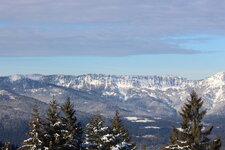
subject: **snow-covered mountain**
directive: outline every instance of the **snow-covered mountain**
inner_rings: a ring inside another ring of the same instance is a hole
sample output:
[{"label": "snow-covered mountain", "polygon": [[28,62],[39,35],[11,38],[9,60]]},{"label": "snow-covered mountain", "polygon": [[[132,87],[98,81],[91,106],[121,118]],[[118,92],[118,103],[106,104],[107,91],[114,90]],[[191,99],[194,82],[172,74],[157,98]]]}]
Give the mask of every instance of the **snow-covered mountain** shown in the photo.
[{"label": "snow-covered mountain", "polygon": [[92,112],[96,111],[109,112],[109,114],[116,109],[122,110],[125,114],[130,114],[160,116],[170,116],[176,114],[176,113],[189,96],[189,94],[193,89],[196,90],[199,95],[203,97],[205,106],[211,114],[224,114],[225,102],[225,72],[221,72],[211,77],[201,80],[190,80],[181,77],[167,76],[136,76],[124,75],[120,76],[116,75],[90,74],[77,76],[59,75],[49,75],[47,76],[35,74],[31,75],[13,75],[6,77],[0,77],[0,89],[35,98],[45,102],[47,102],[54,96],[59,99],[64,99],[68,96],[73,98],[81,111]]}]

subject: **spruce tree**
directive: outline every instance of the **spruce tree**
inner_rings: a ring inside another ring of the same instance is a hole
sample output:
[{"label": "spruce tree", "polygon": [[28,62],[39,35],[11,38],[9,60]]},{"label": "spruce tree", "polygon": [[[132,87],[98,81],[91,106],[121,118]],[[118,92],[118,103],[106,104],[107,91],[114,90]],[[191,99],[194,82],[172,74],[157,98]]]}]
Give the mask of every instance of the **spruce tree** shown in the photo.
[{"label": "spruce tree", "polygon": [[77,119],[75,115],[75,111],[74,107],[71,103],[71,102],[69,97],[61,108],[62,112],[63,112],[64,116],[62,119],[64,125],[65,123],[66,127],[66,131],[67,130],[65,135],[64,136],[65,140],[66,138],[66,142],[64,146],[64,149],[73,150],[80,150],[82,147],[82,136],[83,132],[82,130],[81,123],[76,121],[78,120]]},{"label": "spruce tree", "polygon": [[41,119],[39,115],[38,108],[37,105],[34,109],[33,107],[33,119],[29,124],[29,128],[30,126],[29,133],[28,131],[27,136],[30,138],[28,139],[24,141],[23,140],[22,146],[18,149],[21,150],[42,150],[43,148],[43,136],[44,132],[43,121],[42,123]]},{"label": "spruce tree", "polygon": [[190,99],[186,101],[188,102],[182,107],[180,114],[182,118],[181,127],[179,128],[173,128],[173,133],[170,138],[170,143],[172,143],[164,148],[166,150],[215,150],[219,150],[221,145],[220,137],[215,140],[211,141],[208,137],[211,133],[213,127],[207,128],[209,129],[204,129],[203,123],[202,120],[207,111],[206,110],[202,110],[203,102],[202,98],[199,98],[195,91],[192,91],[190,95]]},{"label": "spruce tree", "polygon": [[85,138],[84,145],[86,149],[87,150],[110,150],[110,148],[112,140],[112,135],[110,134],[109,133],[108,127],[104,127],[104,121],[101,115],[99,114],[95,114],[90,121],[86,126],[85,133]]},{"label": "spruce tree", "polygon": [[135,145],[131,143],[131,138],[128,132],[125,128],[119,115],[119,113],[117,110],[113,119],[112,122],[112,123],[110,127],[110,130],[113,135],[114,139],[115,139],[113,143],[112,148],[118,148],[120,150],[132,150],[136,149]]},{"label": "spruce tree", "polygon": [[60,114],[58,109],[58,105],[55,99],[54,99],[50,102],[50,106],[47,112],[46,122],[45,129],[46,130],[45,137],[45,148],[51,150],[62,150],[65,143],[66,143],[66,139],[63,137],[67,134],[66,127],[62,122],[62,117],[61,119]]}]

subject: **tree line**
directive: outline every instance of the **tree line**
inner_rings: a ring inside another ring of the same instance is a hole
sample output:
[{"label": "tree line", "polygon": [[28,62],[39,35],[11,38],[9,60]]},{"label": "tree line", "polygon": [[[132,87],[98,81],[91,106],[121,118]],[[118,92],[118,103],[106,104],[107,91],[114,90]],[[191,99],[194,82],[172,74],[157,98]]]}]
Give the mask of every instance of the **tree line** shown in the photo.
[{"label": "tree line", "polygon": [[83,130],[81,124],[77,119],[76,114],[74,107],[71,103],[69,97],[64,104],[60,107],[55,99],[52,100],[49,105],[49,109],[47,111],[46,118],[42,118],[40,117],[38,108],[36,106],[33,110],[33,118],[29,125],[29,130],[27,134],[29,138],[23,141],[22,146],[17,149],[20,150],[135,150],[135,144],[131,143],[131,139],[126,129],[122,123],[120,116],[118,111],[116,111],[115,116],[112,120],[111,125],[108,127],[104,125],[104,120],[102,115],[98,114],[94,115],[86,126]]},{"label": "tree line", "polygon": [[[60,107],[54,99],[51,101],[45,118],[41,118],[37,106],[33,110],[33,120],[29,124],[30,129],[27,134],[29,138],[23,141],[22,146],[17,149],[20,150],[136,150],[136,145],[131,142],[131,138],[124,125],[123,125],[118,111],[116,111],[115,115],[111,122],[111,126],[105,126],[103,116],[99,114],[94,115],[83,130],[81,126],[81,123],[77,121],[76,112],[69,98],[68,98],[64,104]],[[204,125],[202,119],[208,111],[203,109],[203,102],[202,98],[198,96],[196,92],[192,90],[190,97],[181,109],[180,115],[182,119],[179,128],[173,126],[173,131],[169,143],[161,148],[161,150],[220,150],[221,146],[221,140],[218,136],[213,139],[210,135],[213,129],[213,125],[207,129]],[[5,144],[2,150],[9,150],[10,148],[9,144]],[[142,150],[147,150],[146,146]]]}]

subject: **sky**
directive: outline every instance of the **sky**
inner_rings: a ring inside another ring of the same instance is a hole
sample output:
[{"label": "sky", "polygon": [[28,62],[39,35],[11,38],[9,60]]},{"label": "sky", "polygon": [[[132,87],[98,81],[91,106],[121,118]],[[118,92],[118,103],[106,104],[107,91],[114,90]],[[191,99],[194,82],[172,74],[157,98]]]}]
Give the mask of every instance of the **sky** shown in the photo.
[{"label": "sky", "polygon": [[90,73],[142,75],[172,75],[185,77],[191,79],[203,79],[219,72],[225,72],[225,0],[219,0],[214,1],[210,0],[132,0],[58,0],[0,0],[0,76],[15,74],[30,74],[34,73],[43,74],[61,74],[78,75]]}]

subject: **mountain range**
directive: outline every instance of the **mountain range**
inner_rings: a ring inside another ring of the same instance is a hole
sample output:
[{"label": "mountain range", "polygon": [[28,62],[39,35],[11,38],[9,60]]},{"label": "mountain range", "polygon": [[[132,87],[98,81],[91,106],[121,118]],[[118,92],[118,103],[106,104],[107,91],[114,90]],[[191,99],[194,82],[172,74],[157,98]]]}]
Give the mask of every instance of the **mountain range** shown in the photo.
[{"label": "mountain range", "polygon": [[111,111],[119,110],[123,112],[124,115],[147,116],[152,116],[159,117],[176,115],[182,105],[188,98],[191,91],[194,90],[204,99],[204,107],[208,109],[208,114],[219,115],[223,115],[225,112],[225,72],[221,72],[202,80],[189,80],[185,78],[172,76],[146,76],[114,75],[90,74],[77,76],[63,75],[41,75],[37,74],[27,75],[13,75],[4,77],[0,77],[0,96],[4,96],[11,100],[16,98],[13,95],[21,96],[45,103],[48,103],[54,96],[61,104],[67,97],[71,97],[75,104],[78,110],[88,113],[102,112],[106,116],[110,116]]}]

